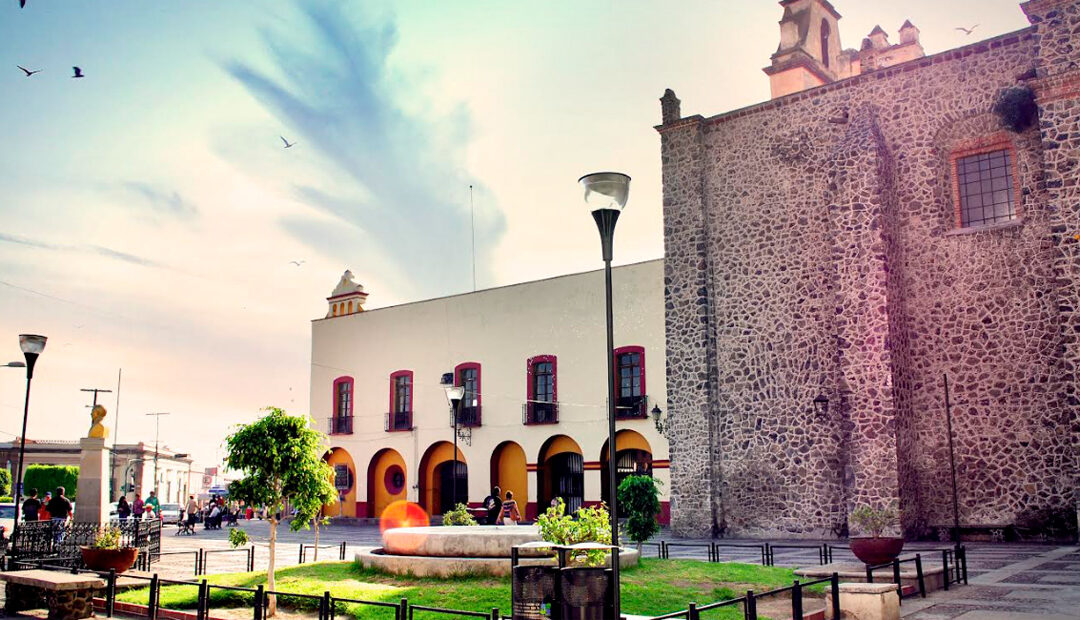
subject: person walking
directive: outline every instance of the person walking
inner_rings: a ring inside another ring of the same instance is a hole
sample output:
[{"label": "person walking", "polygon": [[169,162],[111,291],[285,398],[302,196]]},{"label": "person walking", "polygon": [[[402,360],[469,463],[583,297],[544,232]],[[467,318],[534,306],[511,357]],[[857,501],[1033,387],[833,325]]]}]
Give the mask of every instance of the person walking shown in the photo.
[{"label": "person walking", "polygon": [[506,500],[502,503],[503,515],[503,525],[516,525],[522,519],[516,502],[513,498],[513,494],[512,491],[506,491]]},{"label": "person walking", "polygon": [[501,490],[499,486],[494,486],[490,495],[483,500],[483,506],[487,513],[487,518],[486,523],[489,525],[496,525],[501,523],[502,505],[501,494]]},{"label": "person walking", "polygon": [[152,508],[153,515],[160,515],[160,503],[155,491],[151,490],[148,497],[144,503],[144,511]]},{"label": "person walking", "polygon": [[132,504],[133,517],[136,521],[142,519],[145,509],[145,505],[139,493],[135,493],[135,498]]},{"label": "person walking", "polygon": [[200,509],[198,502],[195,500],[194,495],[189,495],[189,499],[185,507],[186,517],[186,522],[190,528],[194,528]]},{"label": "person walking", "polygon": [[132,510],[131,505],[127,501],[125,496],[121,496],[118,500],[117,505],[117,512],[118,518],[122,521],[126,521],[131,516]]},{"label": "person walking", "polygon": [[51,518],[47,506],[48,502],[52,500],[52,492],[46,492],[45,497],[41,500],[37,519],[41,521],[49,521]]},{"label": "person walking", "polygon": [[42,507],[42,503],[38,498],[38,488],[30,488],[29,495],[24,501],[22,505],[22,512],[24,521],[28,522],[38,520],[40,511]]}]

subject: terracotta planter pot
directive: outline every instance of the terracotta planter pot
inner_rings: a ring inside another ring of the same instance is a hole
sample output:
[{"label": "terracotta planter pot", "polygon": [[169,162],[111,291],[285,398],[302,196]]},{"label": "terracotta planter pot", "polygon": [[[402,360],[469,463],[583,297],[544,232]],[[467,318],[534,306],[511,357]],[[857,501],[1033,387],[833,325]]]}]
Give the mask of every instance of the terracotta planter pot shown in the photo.
[{"label": "terracotta planter pot", "polygon": [[878,565],[890,562],[899,556],[904,546],[904,538],[888,538],[884,537],[876,538],[870,538],[850,538],[850,547],[854,555],[861,561],[868,565]]},{"label": "terracotta planter pot", "polygon": [[137,556],[138,549],[134,547],[115,549],[96,549],[89,547],[80,547],[83,562],[89,569],[99,571],[106,571],[113,569],[118,575],[131,568]]}]

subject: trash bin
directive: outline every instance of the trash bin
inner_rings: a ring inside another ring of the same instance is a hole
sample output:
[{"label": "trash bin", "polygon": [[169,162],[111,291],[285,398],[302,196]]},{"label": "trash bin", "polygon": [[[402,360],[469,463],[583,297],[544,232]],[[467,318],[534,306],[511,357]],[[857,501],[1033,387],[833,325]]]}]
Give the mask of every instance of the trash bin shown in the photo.
[{"label": "trash bin", "polygon": [[609,601],[610,571],[603,567],[568,567],[559,569],[560,588],[562,608],[561,620],[606,620],[606,611]]},{"label": "trash bin", "polygon": [[513,620],[546,620],[552,618],[552,610],[556,602],[555,595],[555,574],[558,569],[554,566],[532,565],[519,565],[513,567],[512,590],[512,616]]}]

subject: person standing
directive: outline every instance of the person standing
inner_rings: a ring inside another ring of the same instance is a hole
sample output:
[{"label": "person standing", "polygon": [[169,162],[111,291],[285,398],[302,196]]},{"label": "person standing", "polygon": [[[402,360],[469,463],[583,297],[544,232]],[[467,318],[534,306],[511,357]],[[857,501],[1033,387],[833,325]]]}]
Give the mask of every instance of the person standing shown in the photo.
[{"label": "person standing", "polygon": [[148,498],[144,501],[144,510],[152,509],[153,515],[160,515],[160,503],[155,491],[150,491]]},{"label": "person standing", "polygon": [[65,497],[65,488],[61,486],[56,489],[55,493],[46,506],[51,518],[54,523],[58,522],[62,523],[72,516],[72,505],[69,499]]},{"label": "person standing", "polygon": [[506,491],[506,500],[502,503],[503,515],[503,525],[516,525],[521,520],[521,516],[515,500],[514,501],[512,491]]},{"label": "person standing", "polygon": [[498,525],[501,521],[502,508],[501,491],[500,486],[493,486],[491,494],[484,499],[482,504],[487,513],[487,525]]},{"label": "person standing", "polygon": [[142,519],[145,505],[139,493],[135,493],[135,498],[132,504],[133,517],[136,521]]},{"label": "person standing", "polygon": [[189,495],[189,499],[185,507],[186,521],[189,527],[193,528],[196,522],[200,509],[199,505],[193,495]]},{"label": "person standing", "polygon": [[38,511],[38,515],[37,519],[41,521],[49,521],[51,517],[47,508],[47,504],[52,498],[52,492],[46,492],[45,496],[41,502]]},{"label": "person standing", "polygon": [[28,522],[38,520],[40,511],[42,507],[42,503],[38,498],[38,488],[30,488],[29,497],[22,503],[22,512],[24,521]]},{"label": "person standing", "polygon": [[118,518],[123,522],[131,516],[132,510],[131,505],[127,501],[125,496],[121,496],[118,500],[117,505],[117,512]]}]

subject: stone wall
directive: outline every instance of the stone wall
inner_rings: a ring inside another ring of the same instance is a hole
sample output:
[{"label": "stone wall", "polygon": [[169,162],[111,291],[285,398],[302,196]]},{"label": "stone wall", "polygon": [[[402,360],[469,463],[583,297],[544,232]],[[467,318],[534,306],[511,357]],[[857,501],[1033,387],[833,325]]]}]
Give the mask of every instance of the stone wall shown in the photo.
[{"label": "stone wall", "polygon": [[[920,536],[953,521],[942,376],[951,381],[961,523],[972,525],[1011,524],[1025,508],[1072,506],[1076,462],[1075,398],[1077,271],[1080,266],[1072,233],[1080,233],[1080,196],[1075,196],[1079,108],[1072,99],[1040,104],[1044,126],[1018,134],[1004,131],[991,111],[1002,88],[1033,80],[1039,52],[1037,27],[715,117],[668,120],[661,126],[666,250],[668,385],[671,428],[673,526],[679,534],[823,536],[846,533],[847,515],[856,503],[900,503],[905,531]],[[1020,218],[982,230],[957,229],[950,159],[965,148],[994,143],[1015,153]],[[1047,165],[1065,170],[1057,198],[1042,179]],[[1050,148],[1046,136],[1057,128],[1077,143],[1069,150]],[[827,412],[813,408],[817,394],[830,398]],[[1072,15],[1080,1],[1063,2]]]}]

